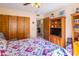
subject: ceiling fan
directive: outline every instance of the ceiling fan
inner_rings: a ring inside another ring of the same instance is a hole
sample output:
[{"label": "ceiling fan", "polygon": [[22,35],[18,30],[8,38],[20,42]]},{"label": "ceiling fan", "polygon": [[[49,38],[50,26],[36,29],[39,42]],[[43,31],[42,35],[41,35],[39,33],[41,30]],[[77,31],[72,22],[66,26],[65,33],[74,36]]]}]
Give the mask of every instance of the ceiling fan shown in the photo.
[{"label": "ceiling fan", "polygon": [[[36,8],[40,8],[40,3],[25,3],[22,5],[26,6],[30,4],[32,5],[32,7]],[[40,14],[36,14],[36,16],[40,16]]]},{"label": "ceiling fan", "polygon": [[25,6],[30,4],[32,3],[24,3],[23,5]]},{"label": "ceiling fan", "polygon": [[30,4],[32,5],[32,7],[36,8],[40,8],[40,3],[25,3],[22,5],[26,6]]}]

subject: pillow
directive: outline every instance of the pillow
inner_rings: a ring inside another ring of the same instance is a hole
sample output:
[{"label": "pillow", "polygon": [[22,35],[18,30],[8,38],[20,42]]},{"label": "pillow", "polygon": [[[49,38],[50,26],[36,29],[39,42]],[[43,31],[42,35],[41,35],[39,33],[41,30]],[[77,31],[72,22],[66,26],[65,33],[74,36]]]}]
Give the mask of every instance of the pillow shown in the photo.
[{"label": "pillow", "polygon": [[[0,33],[0,38],[4,39],[5,39],[4,35],[1,31]],[[2,39],[0,39],[0,40],[1,40]]]},{"label": "pillow", "polygon": [[0,40],[0,50],[6,50],[7,45],[7,41],[5,40]]}]

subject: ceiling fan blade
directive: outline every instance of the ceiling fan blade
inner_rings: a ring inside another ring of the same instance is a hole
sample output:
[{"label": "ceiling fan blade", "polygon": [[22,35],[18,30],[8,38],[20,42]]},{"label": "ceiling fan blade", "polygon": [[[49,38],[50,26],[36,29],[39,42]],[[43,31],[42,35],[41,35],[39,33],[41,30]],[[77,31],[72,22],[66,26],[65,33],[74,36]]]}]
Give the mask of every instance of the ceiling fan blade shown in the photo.
[{"label": "ceiling fan blade", "polygon": [[24,5],[27,5],[31,3],[29,3],[24,3]]}]

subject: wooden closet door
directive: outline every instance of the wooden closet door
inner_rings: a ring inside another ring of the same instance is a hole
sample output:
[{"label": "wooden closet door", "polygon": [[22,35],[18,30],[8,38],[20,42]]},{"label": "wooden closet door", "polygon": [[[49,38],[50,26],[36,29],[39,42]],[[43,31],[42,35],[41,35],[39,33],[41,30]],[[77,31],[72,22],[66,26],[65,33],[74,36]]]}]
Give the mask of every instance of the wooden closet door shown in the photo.
[{"label": "wooden closet door", "polygon": [[44,37],[46,40],[49,40],[50,30],[50,20],[48,16],[47,18],[43,19],[43,25]]},{"label": "wooden closet door", "polygon": [[24,28],[25,33],[24,31],[25,38],[29,38],[30,36],[30,18],[29,17],[25,17],[25,30]]},{"label": "wooden closet door", "polygon": [[3,15],[0,15],[0,33],[2,29],[2,25],[1,16]]},{"label": "wooden closet door", "polygon": [[1,16],[1,20],[2,24],[1,22],[2,29],[1,29],[3,33],[4,34],[6,39],[8,40],[9,38],[8,34],[9,36],[9,24],[8,15],[3,15]]},{"label": "wooden closet door", "polygon": [[15,40],[16,37],[17,39],[17,16],[9,16],[9,39],[11,40]]},{"label": "wooden closet door", "polygon": [[18,39],[24,39],[25,38],[24,33],[25,26],[24,23],[25,25],[24,21],[24,17],[18,17],[18,18],[17,22],[18,20],[17,27],[18,25],[17,29],[17,33],[18,37],[17,35]]}]

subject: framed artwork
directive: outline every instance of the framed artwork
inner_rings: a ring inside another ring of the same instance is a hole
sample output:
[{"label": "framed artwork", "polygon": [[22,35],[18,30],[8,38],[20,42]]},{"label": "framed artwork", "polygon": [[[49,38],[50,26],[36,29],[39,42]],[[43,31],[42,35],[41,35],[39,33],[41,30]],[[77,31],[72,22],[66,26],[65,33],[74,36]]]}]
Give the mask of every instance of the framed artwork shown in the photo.
[{"label": "framed artwork", "polygon": [[65,10],[61,10],[59,13],[59,16],[65,16]]},{"label": "framed artwork", "polygon": [[79,8],[76,8],[76,13],[79,13]]}]

